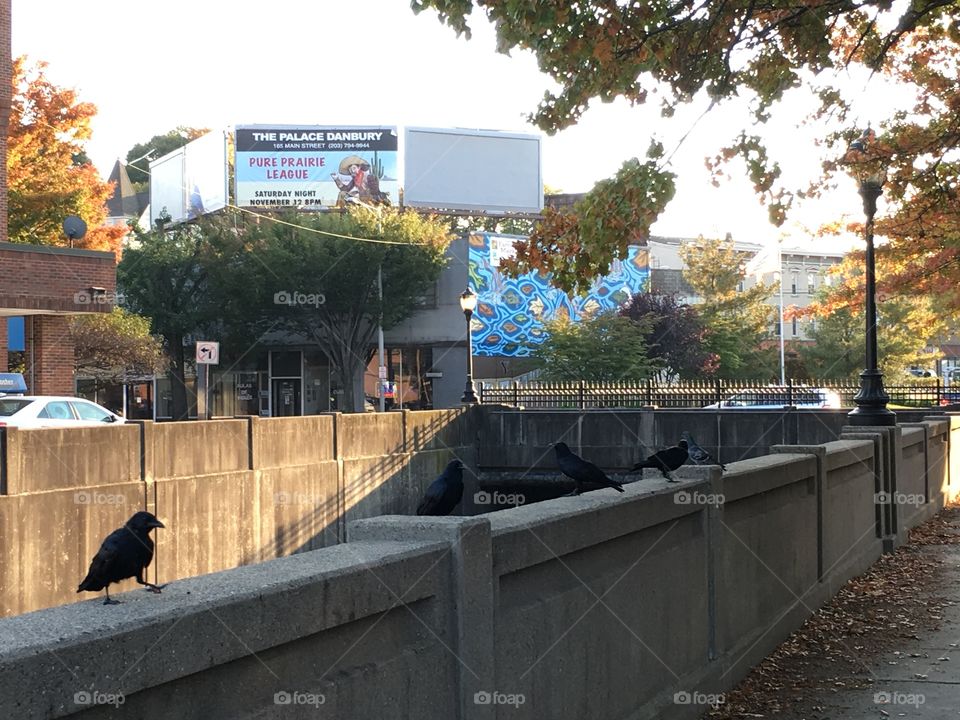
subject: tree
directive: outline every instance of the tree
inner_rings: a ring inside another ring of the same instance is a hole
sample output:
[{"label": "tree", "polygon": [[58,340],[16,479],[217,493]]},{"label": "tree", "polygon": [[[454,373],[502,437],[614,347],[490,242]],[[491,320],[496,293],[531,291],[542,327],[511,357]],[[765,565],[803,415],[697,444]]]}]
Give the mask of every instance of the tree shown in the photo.
[{"label": "tree", "polygon": [[748,256],[744,253],[735,250],[732,240],[709,240],[701,238],[695,242],[682,245],[679,253],[685,265],[684,277],[701,301],[696,307],[700,320],[706,328],[705,349],[717,357],[717,376],[723,378],[760,379],[778,374],[779,362],[770,342],[770,330],[774,316],[773,308],[765,302],[776,289],[775,285],[758,284],[749,288],[740,289],[744,278],[744,264]]},{"label": "tree", "polygon": [[[929,296],[900,297],[883,297],[879,303],[877,327],[879,366],[889,380],[898,381],[907,380],[911,377],[907,371],[910,367],[928,365],[938,356],[928,349],[938,338],[946,334],[948,328],[943,313],[937,311]],[[806,312],[813,324],[809,334],[813,343],[798,350],[811,376],[825,378],[856,378],[865,366],[865,316],[862,306],[841,305],[834,297],[845,292],[844,286],[835,286],[821,291],[817,302],[809,307]]]},{"label": "tree", "polygon": [[[283,222],[245,223],[242,234],[246,249],[242,261],[265,279],[255,299],[247,288],[243,295],[258,317],[259,328],[281,327],[317,343],[329,358],[344,391],[344,411],[355,411],[363,409],[363,387],[359,381],[374,352],[373,340],[379,319],[386,330],[408,317],[439,276],[451,237],[443,220],[393,208],[354,207],[347,213],[308,214],[294,213],[283,216]],[[378,270],[382,272],[383,302],[378,297]]]},{"label": "tree", "polygon": [[650,328],[645,338],[647,345],[647,356],[661,367],[661,371],[667,380],[699,378],[715,372],[718,358],[704,347],[707,331],[694,307],[681,302],[673,295],[665,295],[652,292],[642,292],[636,294],[619,310],[619,314]]},{"label": "tree", "polygon": [[646,319],[636,321],[610,310],[574,323],[564,318],[546,323],[548,338],[533,350],[533,355],[541,365],[541,378],[547,381],[592,381],[605,382],[643,379],[657,373],[658,365],[648,358],[647,337],[650,327]]},{"label": "tree", "polygon": [[150,317],[150,332],[163,338],[164,348],[170,360],[169,368],[172,388],[172,415],[174,420],[188,419],[188,407],[185,378],[188,358],[183,338],[210,324],[219,312],[226,312],[227,308],[213,297],[207,282],[209,268],[227,265],[222,256],[207,239],[209,224],[221,221],[204,217],[203,222],[178,226],[172,230],[137,231],[136,240],[125,252],[117,270],[118,287],[131,311]]},{"label": "tree", "polygon": [[78,315],[71,319],[70,332],[75,346],[75,369],[80,374],[95,379],[99,386],[109,383],[120,382],[128,376],[144,376],[162,372],[167,367],[161,340],[150,334],[150,320],[134,314],[116,306],[110,314],[102,313]]},{"label": "tree", "polygon": [[[842,159],[855,130],[828,131],[847,121],[849,110],[843,78],[871,74],[913,89],[916,100],[903,108],[891,103],[889,118],[880,118],[881,150],[893,164],[887,195],[895,210],[877,222],[877,230],[893,240],[885,251],[902,268],[893,281],[950,293],[951,308],[960,306],[959,210],[956,201],[960,131],[960,88],[956,63],[960,48],[960,5],[950,0],[915,0],[906,4],[880,0],[807,2],[626,3],[614,0],[569,3],[541,0],[411,0],[415,13],[433,7],[443,21],[469,37],[468,17],[477,6],[496,27],[499,50],[506,53],[515,48],[532,51],[542,71],[560,86],[558,92],[547,91],[531,119],[549,133],[575,124],[595,99],[608,102],[620,96],[637,106],[659,96],[663,115],[670,116],[677,105],[706,95],[711,108],[737,97],[746,99],[752,111],[735,137],[718,139],[718,153],[711,163],[715,170],[736,157],[742,160],[760,198],[768,205],[771,221],[781,225],[794,200],[831,187],[831,174],[843,168]],[[766,122],[788,91],[801,87],[820,103],[805,121],[822,124],[828,156],[822,176],[811,187],[796,189],[783,187],[780,164],[751,126]],[[549,221],[531,239],[534,248],[520,260],[521,269],[546,265],[558,254],[572,256],[578,239],[570,221],[555,226]],[[657,164],[634,188],[634,197],[646,200],[671,179],[665,167]],[[607,257],[595,251],[574,269],[579,279],[601,273]],[[610,252],[623,259],[627,238],[607,237]]]},{"label": "tree", "polygon": [[130,180],[138,190],[145,189],[149,183],[149,160],[155,160],[179,148],[209,132],[208,128],[196,128],[183,126],[178,127],[161,135],[156,135],[146,142],[135,145],[130,149],[126,156],[127,167]]},{"label": "tree", "polygon": [[112,185],[100,180],[96,170],[83,153],[84,144],[91,136],[91,119],[97,113],[94,104],[79,101],[75,90],[59,88],[48,81],[44,75],[45,63],[28,66],[24,57],[15,59],[12,66],[13,92],[8,130],[8,150],[7,154],[9,219],[8,236],[11,242],[64,246],[69,243],[62,229],[64,217],[77,214],[87,223],[88,230],[84,238],[74,241],[74,247],[110,251],[118,254],[120,242],[128,230],[125,226],[103,226],[107,213],[106,203],[113,192]]}]

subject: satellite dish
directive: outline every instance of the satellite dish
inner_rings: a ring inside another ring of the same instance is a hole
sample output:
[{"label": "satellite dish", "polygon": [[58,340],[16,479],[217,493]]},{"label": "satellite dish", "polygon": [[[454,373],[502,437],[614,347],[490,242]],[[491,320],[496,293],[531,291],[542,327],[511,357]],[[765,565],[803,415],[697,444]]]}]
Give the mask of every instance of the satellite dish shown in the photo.
[{"label": "satellite dish", "polygon": [[67,237],[71,240],[81,239],[85,234],[87,227],[85,222],[78,216],[74,215],[70,215],[65,218],[63,222],[63,229]]}]

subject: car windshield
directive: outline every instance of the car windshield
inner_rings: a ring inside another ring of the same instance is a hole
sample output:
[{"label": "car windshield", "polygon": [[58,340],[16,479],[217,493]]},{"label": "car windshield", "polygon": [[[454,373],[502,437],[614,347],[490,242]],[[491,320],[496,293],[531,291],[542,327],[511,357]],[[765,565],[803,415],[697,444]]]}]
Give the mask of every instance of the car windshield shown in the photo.
[{"label": "car windshield", "polygon": [[12,415],[27,406],[34,401],[21,398],[6,398],[0,397],[0,417],[8,417]]}]

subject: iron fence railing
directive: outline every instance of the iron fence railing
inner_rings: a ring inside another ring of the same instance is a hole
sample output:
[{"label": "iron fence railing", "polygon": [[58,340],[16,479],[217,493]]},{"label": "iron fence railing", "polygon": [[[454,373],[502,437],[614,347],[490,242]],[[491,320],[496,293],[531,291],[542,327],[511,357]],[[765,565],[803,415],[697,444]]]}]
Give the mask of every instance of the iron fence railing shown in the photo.
[{"label": "iron fence railing", "polygon": [[[808,407],[826,406],[855,407],[854,397],[859,389],[859,381],[788,381],[784,386],[758,382],[718,380],[665,383],[652,380],[630,382],[545,382],[500,384],[496,386],[482,383],[479,394],[481,402],[487,404],[504,404],[533,409],[639,408],[644,407],[670,408],[739,407],[780,407],[785,406]],[[912,408],[930,408],[960,401],[960,387],[946,387],[939,381],[885,385],[891,405]]]}]

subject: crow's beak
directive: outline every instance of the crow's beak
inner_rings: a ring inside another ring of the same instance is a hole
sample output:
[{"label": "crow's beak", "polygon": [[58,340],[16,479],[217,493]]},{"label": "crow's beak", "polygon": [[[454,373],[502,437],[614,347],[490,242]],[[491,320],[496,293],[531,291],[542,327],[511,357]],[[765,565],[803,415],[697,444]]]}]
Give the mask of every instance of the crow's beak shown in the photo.
[{"label": "crow's beak", "polygon": [[154,520],[156,521],[151,521],[149,525],[150,528],[165,528],[165,525],[159,520]]}]

